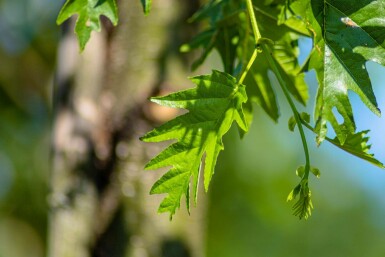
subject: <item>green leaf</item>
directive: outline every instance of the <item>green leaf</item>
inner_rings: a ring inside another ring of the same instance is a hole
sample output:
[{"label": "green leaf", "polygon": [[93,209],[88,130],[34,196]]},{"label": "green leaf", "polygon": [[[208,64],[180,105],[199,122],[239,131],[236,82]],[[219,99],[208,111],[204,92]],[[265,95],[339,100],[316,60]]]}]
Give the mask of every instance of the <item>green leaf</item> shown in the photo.
[{"label": "green leaf", "polygon": [[366,137],[366,135],[369,131],[370,130],[365,130],[352,135],[350,133],[347,137],[343,145],[340,142],[337,137],[333,139],[326,138],[327,140],[336,146],[345,151],[351,154],[369,162],[381,168],[385,168],[385,167],[381,162],[374,158],[374,155],[369,153],[370,147],[372,146],[367,144],[369,137]]},{"label": "green leaf", "polygon": [[303,218],[308,219],[311,215],[312,209],[314,209],[311,199],[311,192],[309,189],[308,193],[304,193],[302,189],[301,188],[301,193],[299,194],[299,198],[297,202],[293,205],[293,214],[301,219]]},{"label": "green leaf", "polygon": [[287,198],[287,200],[288,202],[294,200],[298,195],[300,191],[301,187],[300,185],[297,185],[289,194]]},{"label": "green leaf", "polygon": [[203,156],[205,153],[204,168],[204,185],[207,192],[219,153],[223,148],[222,138],[235,120],[242,130],[247,131],[247,124],[241,105],[246,102],[247,98],[244,85],[239,85],[233,76],[219,71],[213,71],[212,75],[205,75],[190,78],[198,87],[178,92],[162,97],[151,98],[153,102],[170,107],[187,109],[189,112],[174,119],[149,132],[140,139],[146,142],[158,142],[173,139],[177,140],[154,158],[146,165],[146,169],[156,169],[167,166],[174,166],[156,182],[151,190],[150,194],[168,194],[159,207],[159,212],[170,212],[170,219],[180,205],[181,196],[186,195],[187,206],[189,206],[190,179],[193,194],[196,203],[198,183],[201,164]]},{"label": "green leaf", "polygon": [[320,178],[321,174],[319,169],[314,167],[311,167],[310,170],[313,174],[315,177]]},{"label": "green leaf", "polygon": [[[369,137],[365,137],[370,130],[366,130],[364,131],[358,132],[354,134],[349,134],[345,141],[342,145],[337,137],[333,138],[325,137],[326,140],[331,143],[343,150],[353,155],[369,162],[381,168],[385,168],[385,167],[381,162],[374,158],[373,154],[369,153],[371,146],[367,144]],[[312,131],[315,132],[315,129],[311,127],[307,122],[303,122],[303,126],[304,125]]]},{"label": "green leaf", "polygon": [[299,195],[299,198],[297,202],[293,205],[293,214],[301,219],[303,218],[307,219],[311,216],[311,212],[314,207],[313,206],[311,199],[311,192],[308,186],[308,182],[307,179],[302,179],[300,183],[291,191],[287,198],[287,201],[291,201],[298,197]]},{"label": "green leaf", "polygon": [[307,123],[310,123],[310,115],[308,113],[304,112],[303,111],[300,115],[301,120],[302,120]]},{"label": "green leaf", "polygon": [[[302,6],[302,14],[314,36],[314,47],[304,69],[315,69],[320,86],[317,95],[315,114],[317,138],[317,142],[321,143],[325,138],[327,130],[327,121],[331,124],[341,144],[345,142],[350,134],[354,133],[356,128],[348,95],[348,90],[355,92],[372,112],[380,116],[380,114],[365,63],[370,60],[385,66],[385,28],[383,19],[385,15],[384,0],[375,1],[369,0],[343,0],[339,1],[307,0],[298,0]],[[343,117],[343,122],[339,122],[333,111],[337,111]]]},{"label": "green leaf", "polygon": [[143,7],[143,12],[146,14],[144,15],[148,15],[150,12],[151,8],[152,0],[140,0]]},{"label": "green leaf", "polygon": [[212,0],[191,17],[189,21],[192,22],[201,21],[205,19],[209,20],[209,27],[194,37],[191,42],[182,46],[180,51],[187,52],[201,47],[203,50],[200,56],[192,65],[192,70],[194,70],[204,62],[213,49],[217,50],[222,60],[224,67],[224,71],[230,74],[234,75],[234,70],[236,58],[236,53],[238,46],[238,42],[240,30],[239,24],[246,23],[241,1],[232,0],[224,0],[220,1],[216,0]]},{"label": "green leaf", "polygon": [[[304,75],[301,71],[297,61],[298,53],[298,42],[299,35],[291,28],[285,24],[279,26],[277,18],[279,11],[274,5],[264,5],[256,2],[255,6],[258,25],[262,36],[269,39],[268,46],[272,40],[274,43],[271,47],[273,54],[273,58],[276,63],[281,75],[287,83],[288,90],[301,104],[305,105],[308,98],[307,86],[304,80]],[[272,83],[269,76],[270,66],[268,65],[266,53],[264,52],[258,54],[257,58],[250,70],[244,82],[247,87],[248,96],[250,100],[255,102],[262,107],[273,120],[277,122],[279,115],[279,109]],[[248,42],[248,50],[250,55],[255,46],[253,38],[248,37],[244,37]],[[249,29],[245,29],[246,33]]]},{"label": "green leaf", "polygon": [[[288,125],[290,131],[294,131],[295,128],[297,124],[297,122],[294,116],[292,116],[289,118]],[[299,114],[301,120],[305,122],[306,123],[310,123],[310,115],[308,113],[304,112],[300,113],[302,114]]]},{"label": "green leaf", "polygon": [[293,132],[297,124],[296,120],[294,116],[291,116],[288,121],[288,126],[289,130]]},{"label": "green leaf", "polygon": [[211,0],[199,9],[188,21],[192,23],[192,22],[196,22],[201,21],[205,19],[210,19],[212,23],[215,23],[217,19],[218,21],[218,16],[221,16],[221,9],[225,1],[217,0]]},{"label": "green leaf", "polygon": [[305,172],[305,166],[301,165],[303,166],[299,166],[296,171],[296,175],[301,178],[304,176]]},{"label": "green leaf", "polygon": [[285,0],[284,2],[285,2],[281,9],[280,13],[278,17],[278,25],[280,25],[284,24],[294,30],[298,33],[303,35],[306,36],[311,36],[308,29],[307,29],[306,25],[300,17],[298,17],[293,9],[297,9],[302,8],[304,7],[300,5],[298,7],[298,1]]},{"label": "green leaf", "polygon": [[213,26],[197,35],[188,46],[189,46],[189,49],[194,49],[199,47],[203,47],[203,51],[200,57],[193,63],[192,68],[194,70],[202,64],[213,49],[217,50],[220,56],[226,72],[232,74],[235,66],[237,43],[234,39],[239,38],[239,30],[237,24],[239,24],[238,15],[230,15],[225,17],[217,22]]},{"label": "green leaf", "polygon": [[[305,174],[305,170],[306,170],[305,166],[302,165],[298,167],[296,171],[296,175],[302,179]],[[317,168],[311,166],[310,168],[310,172],[312,172],[314,176],[316,176],[318,179],[320,176],[320,170]]]},{"label": "green leaf", "polygon": [[76,14],[78,15],[75,27],[75,33],[77,34],[79,45],[82,52],[84,50],[85,46],[89,39],[92,31],[100,32],[100,21],[99,17],[102,15],[110,19],[112,23],[116,26],[118,22],[118,17],[117,8],[115,0],[67,0],[60,12],[57,19],[57,24],[60,25],[61,24],[72,16]]},{"label": "green leaf", "polygon": [[250,69],[245,79],[244,83],[247,87],[247,91],[250,101],[257,103],[273,120],[277,122],[280,114],[275,92],[273,88],[272,84],[268,75],[269,70],[269,66],[265,59],[264,53],[260,53],[257,57],[255,62]]},{"label": "green leaf", "polygon": [[[251,101],[248,101],[242,105],[242,107],[244,115],[246,122],[248,128],[250,128],[252,123],[253,117],[253,105]],[[238,126],[238,131],[241,139],[243,139],[247,131],[245,131],[239,127]]]},{"label": "green leaf", "polygon": [[[210,27],[196,36],[190,43],[182,46],[181,51],[186,52],[201,47],[203,48],[203,52],[199,58],[193,63],[193,70],[202,64],[210,52],[214,49],[218,50],[223,62],[225,71],[234,75],[235,71],[234,68],[236,59],[246,62],[256,46],[251,36],[251,29],[244,5],[241,1],[225,0],[223,1],[211,1],[194,16],[193,20],[209,19],[210,23]],[[304,81],[304,74],[300,74],[300,68],[297,61],[298,52],[297,41],[299,36],[297,31],[287,25],[278,26],[278,16],[283,5],[284,1],[272,2],[254,2],[257,15],[258,22],[263,38],[260,43],[267,42],[272,45],[275,60],[285,79],[289,90],[298,101],[305,105],[308,97],[307,87]],[[272,84],[268,75],[270,68],[267,63],[265,53],[260,53],[250,70],[243,84],[247,85],[247,89],[249,100],[254,102],[261,106],[274,121],[277,121],[279,116],[279,110]],[[244,68],[247,63],[241,63]]]}]

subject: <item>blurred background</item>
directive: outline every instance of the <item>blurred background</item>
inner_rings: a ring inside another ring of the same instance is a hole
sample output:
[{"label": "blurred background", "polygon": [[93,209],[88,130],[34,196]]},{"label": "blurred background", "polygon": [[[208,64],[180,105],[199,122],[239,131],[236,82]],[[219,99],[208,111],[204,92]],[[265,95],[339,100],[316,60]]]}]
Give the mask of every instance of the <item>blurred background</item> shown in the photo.
[{"label": "blurred background", "polygon": [[50,127],[51,115],[51,99],[52,83],[55,69],[57,46],[59,38],[59,30],[54,25],[60,1],[38,0],[30,1],[16,0],[1,0],[0,5],[0,148],[0,256],[44,256],[47,241],[48,193],[49,159],[51,131]]},{"label": "blurred background", "polygon": [[[137,138],[151,127],[175,115],[172,111],[159,118],[161,110],[145,101],[148,96],[193,86],[185,77],[200,73],[208,73],[214,67],[221,69],[215,52],[205,66],[193,74],[185,66],[192,61],[179,56],[178,47],[193,35],[196,28],[183,22],[198,6],[197,1],[178,2],[169,0],[156,3],[149,17],[143,17],[137,0],[120,6],[129,19],[121,15],[120,30],[113,30],[106,20],[104,33],[94,34],[84,54],[80,55],[72,31],[73,21],[60,28],[54,23],[62,1],[36,0],[0,0],[0,257],[83,256],[169,256],[245,257],[266,256],[361,256],[376,257],[385,256],[385,171],[346,153],[325,142],[317,149],[313,134],[307,133],[311,151],[312,164],[320,169],[322,178],[310,180],[315,209],[311,218],[306,221],[300,220],[291,214],[291,203],[286,202],[287,195],[298,182],[294,170],[305,162],[299,136],[287,130],[287,122],[291,114],[282,94],[278,93],[281,116],[279,124],[275,124],[260,108],[255,108],[255,119],[249,134],[241,141],[234,127],[225,138],[225,151],[221,153],[208,195],[200,192],[197,208],[188,216],[183,205],[171,223],[167,214],[155,214],[162,196],[148,196],[151,185],[164,171],[143,171],[144,163],[163,147],[139,142]],[[351,94],[358,130],[370,129],[372,151],[381,162],[385,161],[383,128],[385,121],[371,113],[355,95]],[[385,68],[373,63],[367,63],[380,109],[385,110],[384,95]],[[309,85],[311,99],[305,111],[312,113],[317,84],[314,73],[309,73],[306,78]],[[300,39],[300,63],[304,60],[311,47],[311,40]],[[102,115],[94,114],[101,104]],[[91,158],[91,164],[85,162],[82,158]],[[107,68],[106,63],[112,63],[113,68]],[[149,37],[153,43],[146,47]],[[104,59],[96,63],[94,58]]]}]

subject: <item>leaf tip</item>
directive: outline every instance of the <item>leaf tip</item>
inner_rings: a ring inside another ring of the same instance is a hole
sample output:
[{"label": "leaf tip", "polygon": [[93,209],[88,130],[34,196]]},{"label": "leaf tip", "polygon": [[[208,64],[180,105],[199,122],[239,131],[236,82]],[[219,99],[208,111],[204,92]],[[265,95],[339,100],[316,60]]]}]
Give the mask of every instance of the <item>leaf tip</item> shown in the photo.
[{"label": "leaf tip", "polygon": [[144,15],[147,16],[149,15],[147,14],[149,14],[151,10],[152,0],[141,0],[143,11]]},{"label": "leaf tip", "polygon": [[379,117],[381,117],[381,111],[379,107],[376,107],[376,111],[375,114]]}]

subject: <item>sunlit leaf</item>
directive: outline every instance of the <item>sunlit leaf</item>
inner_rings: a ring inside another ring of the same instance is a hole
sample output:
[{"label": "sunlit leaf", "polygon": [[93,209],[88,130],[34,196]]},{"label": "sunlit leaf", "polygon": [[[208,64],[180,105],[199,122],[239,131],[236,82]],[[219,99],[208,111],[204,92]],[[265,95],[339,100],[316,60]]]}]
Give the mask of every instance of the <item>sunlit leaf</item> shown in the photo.
[{"label": "sunlit leaf", "polygon": [[67,0],[60,12],[57,19],[57,24],[60,25],[61,24],[72,16],[76,14],[78,15],[75,27],[75,32],[78,38],[79,45],[81,50],[84,50],[85,46],[89,39],[92,31],[100,31],[101,28],[100,23],[100,17],[101,15],[105,16],[110,19],[113,25],[117,25],[118,21],[118,17],[117,8],[115,0]]},{"label": "sunlit leaf", "polygon": [[155,183],[151,190],[151,194],[168,194],[159,207],[159,212],[170,212],[170,219],[180,205],[181,196],[186,195],[187,206],[189,206],[190,185],[192,187],[193,195],[196,202],[200,169],[204,154],[204,185],[207,192],[219,153],[223,148],[222,137],[229,129],[235,120],[242,130],[247,131],[247,123],[243,114],[242,105],[247,99],[244,85],[238,84],[235,78],[223,72],[213,71],[212,75],[206,75],[190,78],[198,87],[178,92],[163,97],[151,98],[153,102],[170,107],[187,109],[189,112],[170,121],[148,133],[140,139],[147,142],[158,142],[173,139],[177,140],[154,158],[146,165],[146,169],[156,169],[167,166],[173,167]]}]

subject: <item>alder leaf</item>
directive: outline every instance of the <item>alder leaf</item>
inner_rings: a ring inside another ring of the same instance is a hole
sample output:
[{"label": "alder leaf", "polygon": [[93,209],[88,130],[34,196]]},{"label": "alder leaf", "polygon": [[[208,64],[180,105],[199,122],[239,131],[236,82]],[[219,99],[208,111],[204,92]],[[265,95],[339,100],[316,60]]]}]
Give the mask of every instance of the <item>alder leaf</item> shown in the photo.
[{"label": "alder leaf", "polygon": [[[304,69],[306,70],[315,69],[320,86],[318,91],[315,112],[317,142],[321,143],[325,138],[327,130],[327,121],[331,124],[341,144],[345,142],[349,134],[353,134],[356,128],[351,105],[348,95],[348,90],[355,92],[371,111],[380,116],[380,114],[366,67],[366,62],[370,60],[385,66],[385,25],[384,21],[385,13],[385,0],[374,1],[370,0],[343,0],[337,1],[311,0],[297,0],[296,5],[302,7],[297,10],[302,11],[301,15],[306,21],[314,37],[314,47]],[[343,118],[343,122],[339,122],[333,111],[337,111]]]},{"label": "alder leaf", "polygon": [[75,27],[75,32],[78,38],[78,40],[81,51],[83,51],[90,37],[92,31],[96,31],[99,32],[101,28],[100,25],[100,17],[101,15],[105,16],[111,20],[112,24],[116,26],[118,22],[118,17],[117,8],[115,0],[67,0],[67,1],[62,8],[59,14],[56,22],[59,26],[61,24],[75,14],[79,15],[78,16]]},{"label": "alder leaf", "polygon": [[152,0],[141,0],[141,2],[143,9],[144,14],[147,15],[150,13],[152,2]]},{"label": "alder leaf", "polygon": [[204,75],[191,78],[197,87],[161,97],[157,97],[150,99],[154,102],[164,106],[187,109],[189,112],[174,119],[149,132],[140,139],[146,142],[157,142],[174,139],[178,141],[169,146],[147,164],[145,169],[156,169],[167,166],[173,167],[153,185],[150,194],[168,194],[159,207],[159,212],[170,212],[170,219],[180,205],[181,196],[186,195],[187,208],[189,208],[190,196],[190,181],[191,179],[192,194],[196,203],[200,166],[204,165],[204,187],[207,192],[219,153],[223,148],[222,137],[230,128],[234,120],[242,130],[247,131],[247,125],[241,105],[247,101],[245,86],[238,84],[235,78],[228,74],[218,71],[213,71],[212,75]]}]

